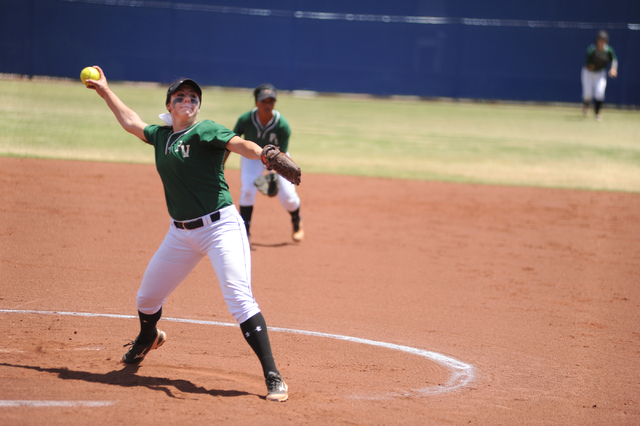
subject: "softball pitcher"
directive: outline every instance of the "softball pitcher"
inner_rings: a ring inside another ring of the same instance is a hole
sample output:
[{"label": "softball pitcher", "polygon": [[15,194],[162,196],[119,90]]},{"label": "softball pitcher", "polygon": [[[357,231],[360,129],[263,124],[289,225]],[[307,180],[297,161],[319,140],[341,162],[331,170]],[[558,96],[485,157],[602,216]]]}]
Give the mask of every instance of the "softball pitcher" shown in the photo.
[{"label": "softball pitcher", "polygon": [[594,99],[594,109],[596,120],[601,121],[601,116],[600,111],[604,101],[607,82],[607,75],[606,66],[611,63],[608,75],[613,78],[617,78],[618,61],[614,49],[608,45],[609,37],[607,31],[599,31],[596,36],[595,44],[590,45],[587,50],[585,61],[581,74],[583,107],[583,115],[588,115],[590,104]]},{"label": "softball pitcher", "polygon": [[[277,92],[274,86],[265,83],[254,90],[255,108],[241,115],[238,119],[234,129],[235,133],[255,142],[262,147],[271,144],[277,146],[281,152],[288,154],[288,148],[291,131],[288,121],[278,111],[274,109],[277,98]],[[241,189],[239,203],[240,213],[245,223],[247,234],[249,234],[255,199],[258,191],[255,182],[265,171],[265,167],[260,161],[246,157],[241,157]],[[277,196],[282,207],[291,214],[292,230],[292,239],[296,242],[302,241],[304,237],[304,232],[300,215],[300,199],[293,184],[279,175],[273,175],[277,180]]]},{"label": "softball pitcher", "polygon": [[147,125],[110,90],[103,71],[97,67],[100,72],[99,80],[89,80],[90,85],[106,102],[123,128],[146,143],[154,147],[156,166],[162,181],[171,222],[164,240],[148,265],[141,282],[136,301],[140,320],[140,332],[121,360],[128,364],[139,364],[150,351],[159,347],[167,340],[166,334],[155,327],[162,314],[162,307],[169,295],[187,276],[204,256],[208,256],[217,276],[228,309],[237,321],[246,340],[261,362],[268,391],[266,400],[285,401],[288,397],[288,389],[277,368],[272,353],[265,321],[251,291],[251,263],[249,243],[243,222],[234,205],[223,173],[223,161],[227,149],[252,160],[260,160],[263,151],[257,144],[241,138],[223,126],[210,120],[196,121],[202,100],[202,91],[195,81],[181,78],[168,88],[165,105],[171,117],[172,126]]}]

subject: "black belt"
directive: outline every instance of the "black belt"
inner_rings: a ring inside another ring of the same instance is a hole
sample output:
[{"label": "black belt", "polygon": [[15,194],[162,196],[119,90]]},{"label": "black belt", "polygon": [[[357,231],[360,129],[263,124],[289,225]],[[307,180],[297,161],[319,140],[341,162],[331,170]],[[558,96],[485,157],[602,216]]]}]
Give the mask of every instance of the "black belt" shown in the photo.
[{"label": "black belt", "polygon": [[[203,219],[199,217],[199,219],[191,221],[187,221],[183,222],[175,221],[173,222],[176,227],[180,229],[184,229],[191,230],[199,228],[204,225]],[[220,218],[220,212],[218,211],[213,213],[209,216],[212,222],[217,222]]]}]

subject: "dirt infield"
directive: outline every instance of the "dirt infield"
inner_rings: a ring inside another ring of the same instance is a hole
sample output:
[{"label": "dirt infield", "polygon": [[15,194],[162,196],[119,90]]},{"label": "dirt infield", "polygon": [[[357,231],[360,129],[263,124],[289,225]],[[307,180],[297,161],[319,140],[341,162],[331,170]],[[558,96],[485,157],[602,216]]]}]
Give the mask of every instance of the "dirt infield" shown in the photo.
[{"label": "dirt infield", "polygon": [[[259,196],[252,225],[253,288],[268,323],[276,360],[291,389],[288,403],[266,403],[260,366],[226,309],[210,263],[203,261],[166,303],[161,326],[169,340],[136,368],[119,364],[126,342],[137,334],[135,295],[146,265],[170,225],[160,181],[153,166],[0,158],[1,197],[0,202],[0,327],[4,336],[0,351],[0,424],[433,424],[640,424],[640,194],[633,194],[468,185],[304,174],[300,191],[306,240],[297,245],[291,242],[288,217],[275,200]],[[227,172],[234,200],[238,198],[239,172]]]}]

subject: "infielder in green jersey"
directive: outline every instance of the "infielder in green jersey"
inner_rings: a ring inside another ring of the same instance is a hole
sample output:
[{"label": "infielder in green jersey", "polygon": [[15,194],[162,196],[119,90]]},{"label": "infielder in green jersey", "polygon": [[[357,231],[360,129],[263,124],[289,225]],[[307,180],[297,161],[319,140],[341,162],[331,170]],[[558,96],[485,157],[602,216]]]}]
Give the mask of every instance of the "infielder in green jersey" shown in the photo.
[{"label": "infielder in green jersey", "polygon": [[156,328],[166,299],[194,268],[204,256],[208,256],[217,276],[228,309],[237,321],[245,338],[260,360],[268,389],[267,400],[284,401],[288,398],[288,389],[277,368],[272,353],[265,320],[252,294],[251,285],[251,262],[249,242],[243,222],[234,205],[223,173],[223,161],[227,150],[259,162],[263,150],[257,144],[241,138],[225,127],[210,120],[196,121],[202,99],[202,91],[195,81],[181,78],[168,88],[165,105],[171,116],[172,126],[147,125],[110,90],[103,71],[97,67],[101,75],[99,80],[87,80],[106,102],[124,129],[155,148],[156,167],[162,181],[171,222],[164,240],[148,265],[141,282],[136,301],[140,322],[140,332],[122,359],[126,364],[139,364],[150,350],[156,349],[166,341],[166,334]]},{"label": "infielder in green jersey", "polygon": [[[277,98],[277,92],[274,86],[265,83],[254,90],[255,108],[241,115],[238,119],[234,129],[235,133],[255,142],[262,147],[270,144],[278,147],[280,151],[289,155],[288,148],[291,131],[288,121],[280,112],[274,109]],[[259,160],[241,157],[241,188],[239,202],[240,213],[245,223],[247,234],[249,233],[254,204],[258,189],[255,182],[265,171],[265,167]],[[282,207],[291,214],[292,228],[292,237],[295,242],[300,242],[304,237],[304,232],[300,215],[300,199],[293,184],[277,174],[269,174],[273,179],[277,179],[277,196]]]},{"label": "infielder in green jersey", "polygon": [[614,49],[608,45],[609,37],[607,31],[599,31],[596,36],[595,44],[591,44],[587,49],[585,61],[581,74],[583,107],[583,114],[587,117],[592,98],[594,101],[594,108],[596,120],[601,121],[601,116],[600,111],[604,101],[607,82],[607,65],[611,63],[608,75],[613,78],[617,78],[618,61]]}]

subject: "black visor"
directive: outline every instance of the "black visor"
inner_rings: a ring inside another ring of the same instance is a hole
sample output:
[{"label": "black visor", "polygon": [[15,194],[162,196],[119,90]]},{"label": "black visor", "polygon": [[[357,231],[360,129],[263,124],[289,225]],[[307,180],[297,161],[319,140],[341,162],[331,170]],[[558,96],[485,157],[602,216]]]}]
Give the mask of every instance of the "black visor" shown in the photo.
[{"label": "black visor", "polygon": [[171,84],[167,91],[166,101],[165,105],[169,104],[171,96],[181,85],[188,85],[196,90],[201,102],[202,102],[202,91],[198,84],[192,79],[184,78],[185,79],[180,79]]}]

